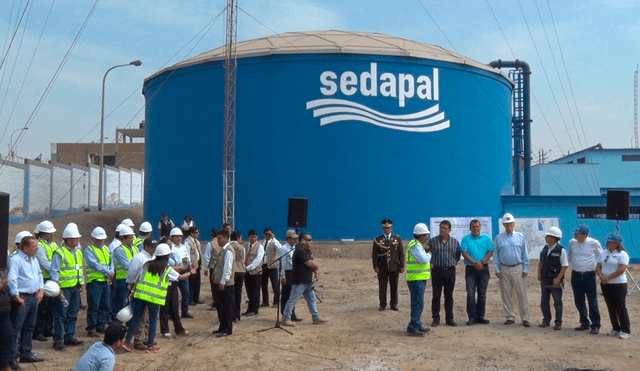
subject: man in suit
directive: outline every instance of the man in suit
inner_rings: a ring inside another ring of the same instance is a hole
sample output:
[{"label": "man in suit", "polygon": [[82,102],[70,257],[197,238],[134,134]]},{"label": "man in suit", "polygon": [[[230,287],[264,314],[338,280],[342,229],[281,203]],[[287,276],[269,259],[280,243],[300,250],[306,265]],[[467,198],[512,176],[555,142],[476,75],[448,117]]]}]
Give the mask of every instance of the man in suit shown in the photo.
[{"label": "man in suit", "polygon": [[393,226],[393,222],[389,219],[385,219],[381,221],[383,234],[376,237],[373,242],[372,253],[372,258],[373,268],[377,275],[379,286],[379,311],[385,310],[387,303],[387,283],[390,287],[390,308],[395,311],[398,311],[398,297],[397,290],[399,273],[404,272],[405,266],[405,256],[401,238],[398,235],[392,234]]}]

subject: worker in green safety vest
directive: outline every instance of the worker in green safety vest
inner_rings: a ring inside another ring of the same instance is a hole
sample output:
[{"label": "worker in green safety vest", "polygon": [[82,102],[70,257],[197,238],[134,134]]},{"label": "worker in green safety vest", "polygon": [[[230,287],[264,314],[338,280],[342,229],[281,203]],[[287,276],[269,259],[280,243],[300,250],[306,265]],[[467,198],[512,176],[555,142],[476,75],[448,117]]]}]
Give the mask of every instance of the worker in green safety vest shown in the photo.
[{"label": "worker in green safety vest", "polygon": [[408,336],[414,336],[421,337],[431,329],[423,327],[421,317],[424,305],[424,293],[427,285],[427,281],[430,277],[430,265],[431,255],[425,251],[424,247],[428,241],[430,232],[424,223],[417,223],[413,232],[414,238],[409,242],[405,253],[406,259],[406,277],[411,299],[411,317],[407,330]]}]

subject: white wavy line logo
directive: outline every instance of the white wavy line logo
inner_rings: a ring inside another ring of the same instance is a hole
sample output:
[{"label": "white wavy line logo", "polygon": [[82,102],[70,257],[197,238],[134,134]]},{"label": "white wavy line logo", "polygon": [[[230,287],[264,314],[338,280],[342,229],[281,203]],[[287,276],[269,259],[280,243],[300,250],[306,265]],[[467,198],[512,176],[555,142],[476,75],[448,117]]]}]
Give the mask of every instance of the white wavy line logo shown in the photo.
[{"label": "white wavy line logo", "polygon": [[333,123],[345,121],[358,121],[390,129],[412,132],[432,132],[444,130],[450,127],[450,122],[445,116],[445,112],[441,112],[438,104],[425,110],[410,114],[398,115],[391,115],[380,112],[358,103],[340,99],[319,99],[307,102],[306,110],[313,109],[313,117],[321,117],[320,122],[321,126]]}]

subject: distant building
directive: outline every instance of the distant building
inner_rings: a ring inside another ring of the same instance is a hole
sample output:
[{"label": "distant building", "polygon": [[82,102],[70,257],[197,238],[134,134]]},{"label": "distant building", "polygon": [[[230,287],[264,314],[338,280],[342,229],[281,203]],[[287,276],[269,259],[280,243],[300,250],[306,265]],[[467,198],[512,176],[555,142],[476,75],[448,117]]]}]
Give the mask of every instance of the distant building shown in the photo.
[{"label": "distant building", "polygon": [[[116,143],[104,143],[104,162],[105,166],[128,168],[142,170],[144,167],[144,161],[145,145],[144,141],[133,143],[134,139],[144,138],[144,120],[138,129],[116,129],[117,140]],[[52,143],[51,161],[55,162],[85,166],[88,164],[100,165],[100,143],[93,143]]]}]

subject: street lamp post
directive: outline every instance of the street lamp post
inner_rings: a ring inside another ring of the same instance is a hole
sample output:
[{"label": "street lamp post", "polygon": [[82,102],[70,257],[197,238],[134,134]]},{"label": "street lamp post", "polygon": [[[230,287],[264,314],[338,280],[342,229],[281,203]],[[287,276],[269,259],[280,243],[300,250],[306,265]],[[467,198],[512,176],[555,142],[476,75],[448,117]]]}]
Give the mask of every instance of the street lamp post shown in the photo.
[{"label": "street lamp post", "polygon": [[24,128],[20,128],[13,131],[10,137],[9,152],[9,156],[11,157],[11,161],[14,162],[14,157],[13,140],[13,136],[16,132],[21,131],[28,130],[28,127],[22,127]]},{"label": "street lamp post", "polygon": [[139,60],[135,60],[127,64],[123,64],[114,66],[108,69],[104,75],[102,83],[101,115],[100,143],[100,169],[99,176],[98,199],[98,210],[102,210],[103,206],[103,184],[104,162],[104,107],[105,85],[106,78],[109,72],[114,69],[119,67],[123,67],[131,65],[135,66],[139,66],[143,63]]}]

